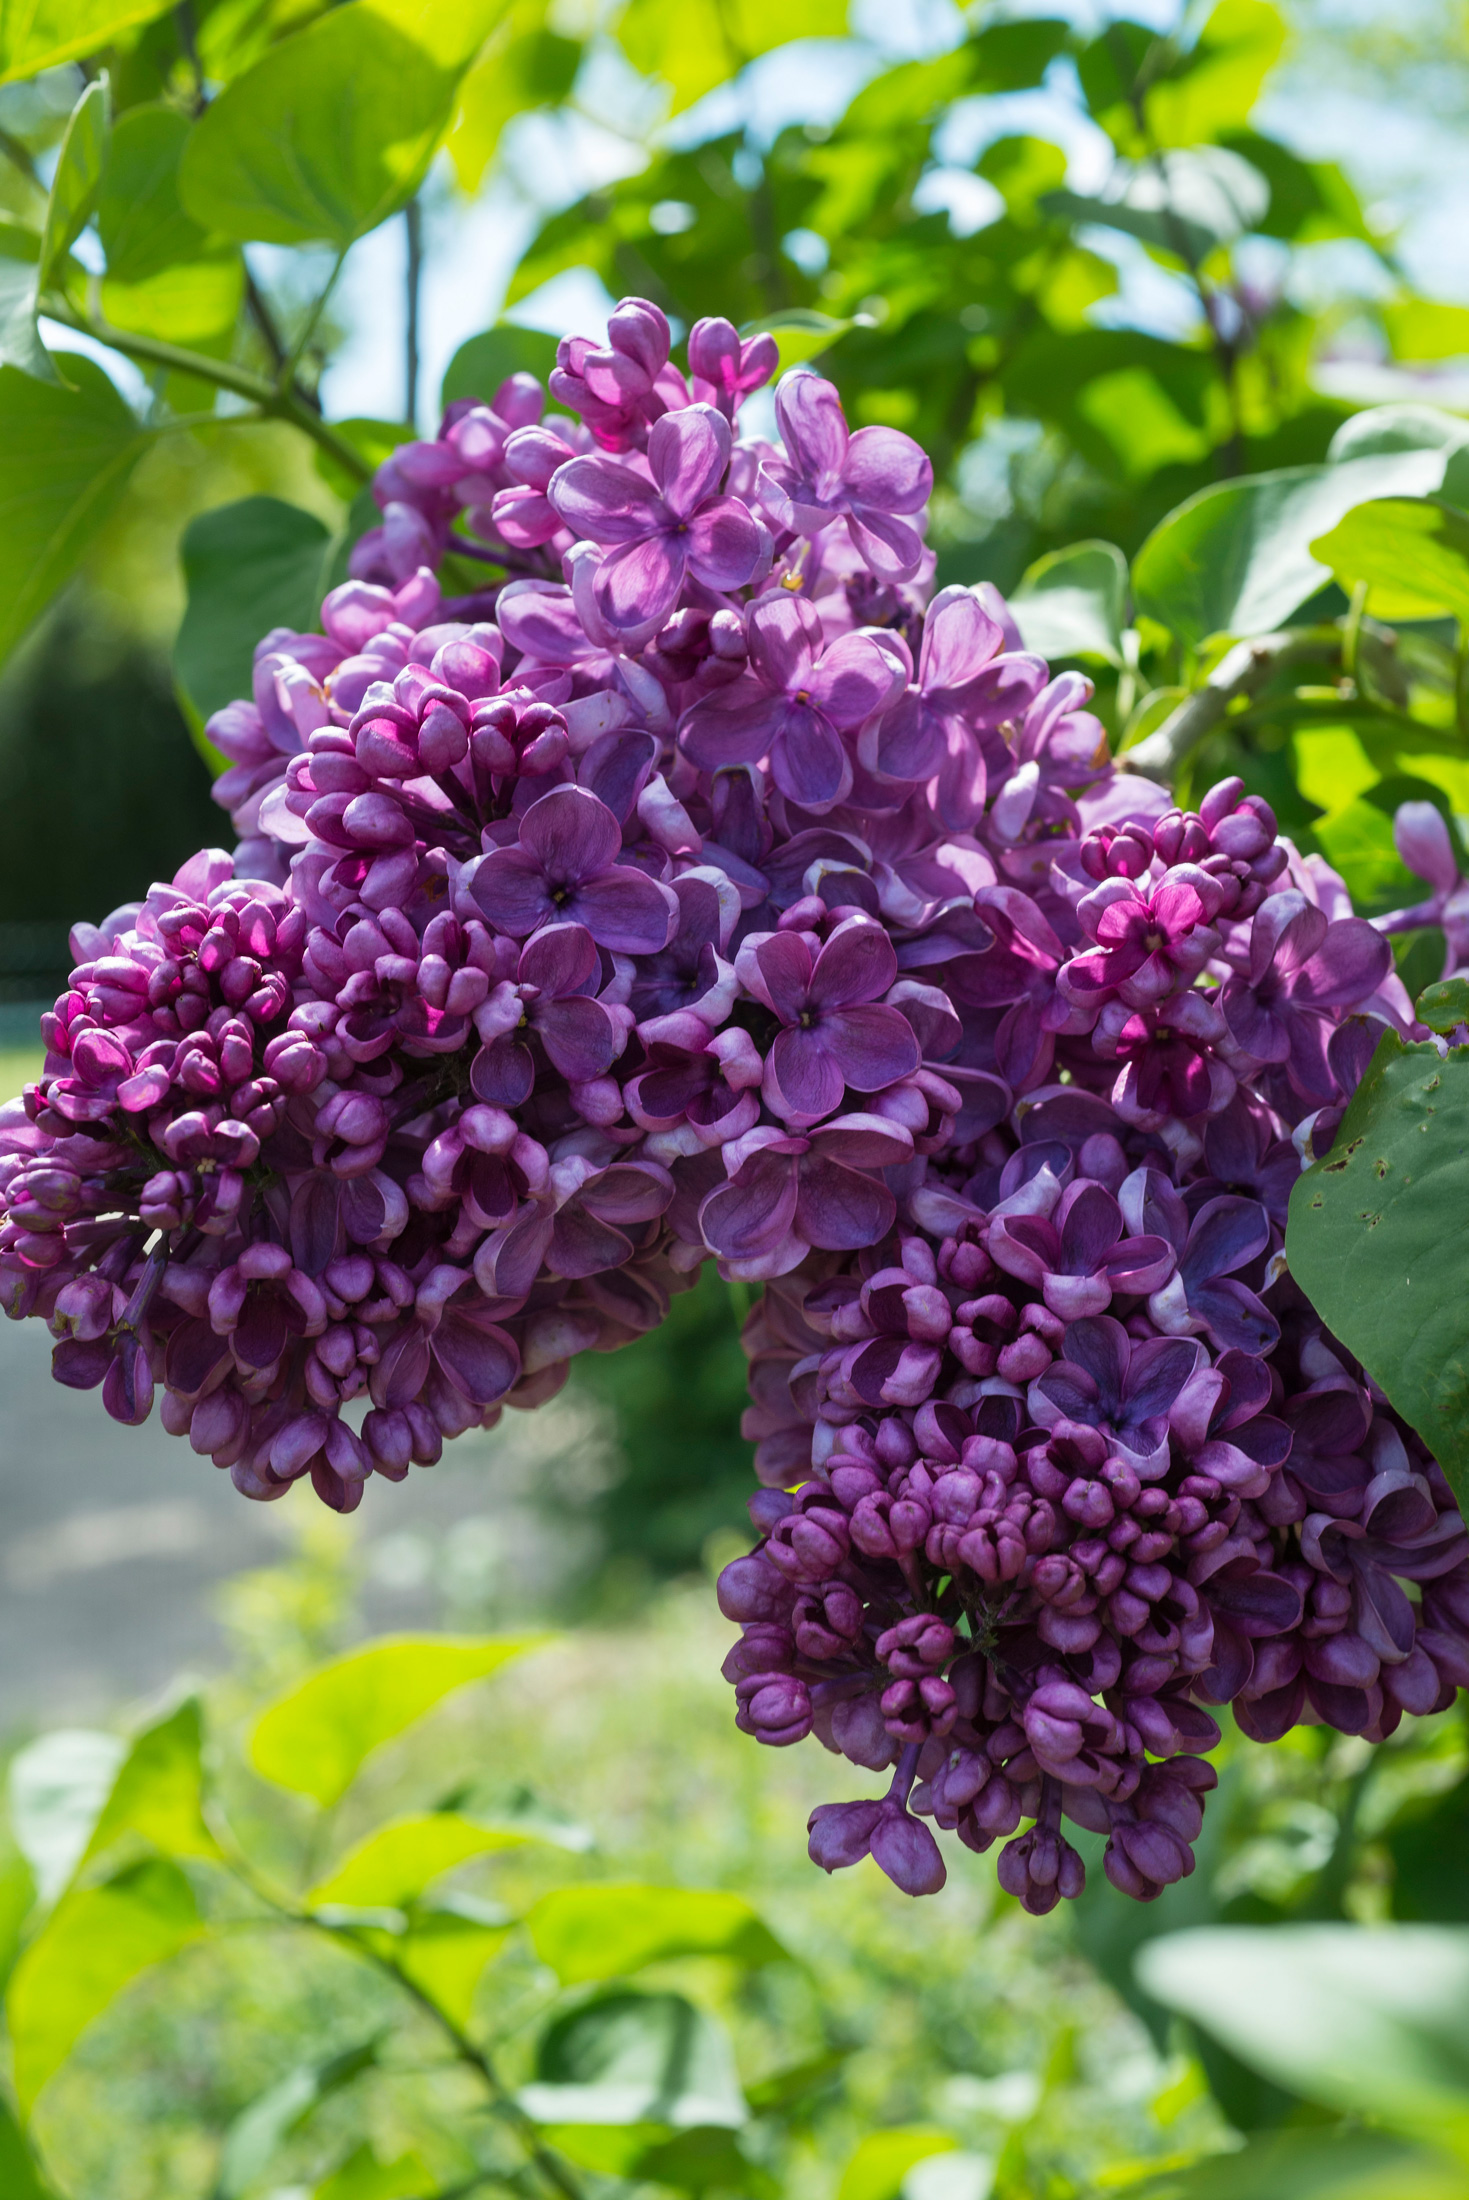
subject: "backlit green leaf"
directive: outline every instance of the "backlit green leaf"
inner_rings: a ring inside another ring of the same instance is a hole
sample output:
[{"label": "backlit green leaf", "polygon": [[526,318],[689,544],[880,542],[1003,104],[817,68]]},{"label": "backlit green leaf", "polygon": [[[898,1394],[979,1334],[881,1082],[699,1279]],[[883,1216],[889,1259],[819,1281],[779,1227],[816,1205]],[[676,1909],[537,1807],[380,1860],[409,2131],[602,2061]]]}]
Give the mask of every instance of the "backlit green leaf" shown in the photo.
[{"label": "backlit green leaf", "polygon": [[184,211],[178,195],[178,169],[192,130],[188,119],[174,107],[159,104],[137,107],[122,115],[115,125],[98,197],[97,224],[109,276],[120,283],[139,284],[178,264],[198,258],[207,248],[207,233]]},{"label": "backlit green leaf", "polygon": [[811,309],[788,308],[783,311],[753,320],[743,325],[740,332],[746,338],[764,329],[776,338],[779,358],[775,379],[793,367],[820,358],[856,324],[851,319],[837,319]]},{"label": "backlit green leaf", "polygon": [[1145,96],[1147,123],[1154,141],[1164,146],[1189,147],[1246,124],[1270,69],[1279,57],[1286,37],[1286,24],[1279,10],[1264,0],[1222,0],[1203,25],[1197,43],[1181,68],[1148,90]]},{"label": "backlit green leaf", "polygon": [[97,1730],[59,1729],[43,1736],[19,1752],[11,1762],[8,1783],[9,1817],[14,1837],[33,1875],[42,1901],[52,1901],[71,1878],[90,1841],[128,1751],[122,1738]]},{"label": "backlit green leaf", "polygon": [[88,358],[61,353],[60,360],[71,387],[51,387],[10,367],[0,368],[0,659],[7,655],[76,566],[120,498],[132,470],[150,440],[103,371]]},{"label": "backlit green leaf", "polygon": [[87,85],[69,118],[58,156],[48,201],[39,260],[39,279],[43,289],[93,214],[108,153],[111,124],[109,86],[105,74]]},{"label": "backlit green leaf", "polygon": [[447,148],[462,189],[477,190],[496,151],[505,126],[520,112],[558,106],[569,96],[583,57],[582,43],[548,27],[546,0],[514,0],[464,79]]},{"label": "backlit green leaf", "polygon": [[732,1893],[636,1885],[587,1885],[554,1890],[536,1903],[526,1919],[538,1956],[554,1970],[564,1985],[625,1975],[651,1963],[689,1955],[718,1955],[749,1967],[783,1959],[786,1952],[747,1901]]},{"label": "backlit green leaf", "polygon": [[166,11],[168,0],[0,0],[0,82],[32,76],[47,68],[97,51],[125,32],[150,21]]},{"label": "backlit green leaf", "polygon": [[13,2050],[15,2086],[23,2113],[28,2114],[42,2088],[66,2060],[81,2033],[139,1973],[175,1953],[203,1932],[191,1886],[176,1863],[154,1858],[131,1867],[104,1884],[67,1895],[15,1966],[6,2001]]},{"label": "backlit green leaf", "polygon": [[451,1811],[402,1818],[369,1834],[306,1898],[313,1907],[326,1904],[408,1908],[437,1877],[471,1858],[507,1848],[523,1846],[534,1836],[508,1829],[484,1825]]},{"label": "backlit green leaf", "polygon": [[491,1675],[507,1663],[551,1639],[545,1632],[493,1637],[409,1636],[383,1639],[328,1664],[273,1704],[256,1723],[249,1747],[252,1763],[266,1778],[328,1806],[340,1798],[370,1752],[403,1731],[454,1690]]},{"label": "backlit green leaf", "polygon": [[678,112],[761,54],[796,39],[842,36],[846,28],[846,0],[727,0],[723,6],[716,0],[631,0],[617,24],[617,36],[630,61],[643,73],[662,78],[672,89],[674,110]]},{"label": "backlit green leaf", "polygon": [[1265,1929],[1207,1928],[1148,1942],[1138,1956],[1138,1975],[1147,1992],[1208,2030],[1246,2063],[1322,2105],[1352,2116],[1368,2115],[1416,2139],[1431,2138],[1469,2158],[1469,1930],[1441,1927],[1360,1927],[1320,1925]]},{"label": "backlit green leaf", "polygon": [[158,337],[177,344],[205,349],[234,329],[244,294],[244,268],[238,249],[228,246],[194,260],[176,264],[132,283],[105,278],[99,288],[103,319],[120,332]]},{"label": "backlit green leaf", "polygon": [[898,2200],[908,2171],[921,2161],[956,2150],[957,2142],[953,2135],[935,2127],[913,2126],[889,2128],[868,2134],[847,2164],[838,2191],[838,2200]]},{"label": "backlit green leaf", "polygon": [[7,2101],[0,2096],[0,2190],[7,2200],[57,2200],[54,2190],[44,2179],[27,2143],[25,2135],[15,2118]]},{"label": "backlit green leaf", "polygon": [[315,623],[320,602],[323,565],[330,542],[329,530],[313,514],[274,498],[258,495],[202,514],[185,531],[180,553],[189,597],[174,649],[174,671],[187,698],[202,721],[233,698],[250,696],[253,650],[261,636],[277,625],[309,630]]},{"label": "backlit green leaf", "polygon": [[1331,569],[1348,593],[1361,582],[1367,585],[1366,609],[1385,620],[1430,618],[1447,613],[1459,619],[1469,618],[1469,518],[1438,498],[1372,500],[1349,512],[1334,528],[1311,543],[1311,556]]},{"label": "backlit green leaf", "polygon": [[83,1860],[100,1856],[125,1835],[134,1834],[170,1856],[218,1856],[218,1847],[202,1816],[202,1715],[198,1699],[190,1697],[167,1716],[139,1734],[133,1742],[93,1830]]},{"label": "backlit green leaf", "polygon": [[438,2182],[417,2153],[405,2153],[387,2162],[380,2158],[369,2141],[363,2141],[314,2191],[313,2200],[416,2200],[416,2196],[434,2193]]},{"label": "backlit green leaf", "polygon": [[1469,1500],[1469,1101],[1469,1050],[1453,1050],[1445,1060],[1431,1043],[1404,1045],[1390,1034],[1384,1038],[1348,1109],[1329,1156],[1301,1176],[1292,1190],[1286,1248],[1291,1273],[1322,1314],[1329,1329],[1361,1360],[1395,1406],[1428,1443],[1462,1500]]},{"label": "backlit green leaf", "polygon": [[1091,655],[1120,666],[1128,583],[1127,563],[1121,551],[1109,543],[1088,540],[1045,556],[1030,567],[1008,598],[1026,648],[1048,658]]},{"label": "backlit green leaf", "polygon": [[678,2130],[698,2125],[739,2126],[747,2119],[727,2036],[715,2020],[681,1996],[624,1991],[604,1994],[552,2021],[537,2048],[536,2081],[519,2093],[520,2104],[539,2122],[553,2124],[663,2124]]},{"label": "backlit green leaf", "polygon": [[440,65],[413,38],[360,0],[348,0],[293,37],[283,40],[225,88],[195,126],[180,163],[179,188],[184,209],[205,228],[236,239],[292,244],[324,240],[343,250],[412,198],[451,119],[457,84],[457,71]]},{"label": "backlit green leaf", "polygon": [[1128,2188],[1144,2200],[1463,2200],[1464,2178],[1459,2165],[1384,2134],[1338,2129],[1284,2130],[1253,2137],[1242,2149],[1213,2155],[1190,2167],[1145,2179],[1141,2162],[1136,2166],[1141,2183],[1129,2178]]},{"label": "backlit green leaf", "polygon": [[473,1896],[452,1893],[429,1905],[414,1908],[408,1931],[394,1942],[393,1957],[400,1969],[461,2029],[467,2028],[472,2018],[476,1988],[486,1967],[500,1951],[513,1928],[513,1921],[496,1922],[496,1907]]}]

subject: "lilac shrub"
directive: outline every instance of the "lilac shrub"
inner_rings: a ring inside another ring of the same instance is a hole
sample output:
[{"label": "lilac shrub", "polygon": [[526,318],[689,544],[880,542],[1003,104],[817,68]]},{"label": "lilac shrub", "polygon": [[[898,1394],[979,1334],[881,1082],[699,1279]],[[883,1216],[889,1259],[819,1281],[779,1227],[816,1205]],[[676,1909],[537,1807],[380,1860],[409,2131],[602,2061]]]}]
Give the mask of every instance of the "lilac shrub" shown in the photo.
[{"label": "lilac shrub", "polygon": [[[810,1854],[829,1871],[868,1856],[912,1894],[943,1884],[936,1829],[999,1855],[1000,1882],[1038,1913],[1084,1883],[1065,1823],[1105,1835],[1109,1878],[1144,1900],[1191,1869],[1222,1704],[1261,1742],[1306,1719],[1378,1740],[1469,1682],[1469,1542],[1440,1469],[1298,1292],[1282,1258],[1288,1192],[1305,1159],[1325,1150],[1381,1030],[1413,1028],[1384,932],[1353,915],[1339,878],[1280,838],[1269,805],[1228,780],[1188,812],[1112,764],[1086,681],[1029,653],[993,587],[933,589],[924,454],[893,428],[848,429],[833,386],[788,374],[774,396],[781,446],[738,436],[740,401],[772,374],[774,343],[702,321],[679,371],[658,309],[624,300],[602,345],[564,341],[550,392],[519,375],[383,465],[373,527],[312,635],[277,629],[257,649],[252,694],[212,719],[236,852],[204,851],[140,901],[72,934],[77,968],[45,1024],[45,1071],[0,1120],[0,1269],[7,1312],[50,1324],[56,1376],[132,1424],[151,1411],[259,1501],[305,1477],[335,1509],[439,1456],[443,1440],[553,1395],[578,1352],[613,1350],[656,1325],[705,1260],[763,1292],[748,1324],[758,1544],[720,1579],[738,1724],[776,1747],[810,1735],[890,1787],[813,1814]],[[1431,819],[1403,825],[1450,937],[1463,882]],[[445,600],[436,571],[446,550],[485,564],[485,588]]]}]

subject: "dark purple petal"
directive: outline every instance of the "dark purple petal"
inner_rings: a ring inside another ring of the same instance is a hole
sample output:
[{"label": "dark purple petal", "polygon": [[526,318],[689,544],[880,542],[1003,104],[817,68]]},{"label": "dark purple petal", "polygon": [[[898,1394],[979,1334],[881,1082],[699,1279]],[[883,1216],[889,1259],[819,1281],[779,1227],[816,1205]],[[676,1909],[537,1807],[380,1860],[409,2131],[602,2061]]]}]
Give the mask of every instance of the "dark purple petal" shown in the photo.
[{"label": "dark purple petal", "polygon": [[586,927],[598,944],[612,951],[629,954],[658,953],[669,941],[678,919],[678,904],[670,888],[627,865],[618,865],[587,881],[567,900],[566,909]]},{"label": "dark purple petal", "polygon": [[472,1404],[482,1407],[492,1405],[512,1388],[520,1373],[520,1356],[514,1341],[505,1331],[482,1318],[452,1310],[444,1314],[432,1339],[432,1354],[455,1389]]},{"label": "dark purple petal", "polygon": [[800,1233],[811,1244],[825,1250],[854,1251],[878,1243],[892,1226],[896,1216],[896,1199],[884,1183],[819,1154],[804,1156],[799,1166],[799,1190],[795,1220]]},{"label": "dark purple petal", "polygon": [[792,1156],[761,1151],[746,1159],[733,1180],[708,1194],[699,1211],[700,1226],[709,1249],[726,1258],[742,1260],[759,1258],[773,1252],[789,1235],[796,1219],[797,1195],[796,1169]]}]

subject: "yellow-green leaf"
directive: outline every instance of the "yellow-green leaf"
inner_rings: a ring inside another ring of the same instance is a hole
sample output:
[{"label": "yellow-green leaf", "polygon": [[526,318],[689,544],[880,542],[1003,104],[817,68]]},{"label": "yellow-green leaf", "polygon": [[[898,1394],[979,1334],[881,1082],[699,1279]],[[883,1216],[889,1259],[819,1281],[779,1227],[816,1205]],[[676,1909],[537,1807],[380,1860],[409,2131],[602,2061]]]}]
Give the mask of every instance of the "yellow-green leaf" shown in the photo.
[{"label": "yellow-green leaf", "polygon": [[111,125],[109,84],[105,73],[87,85],[71,113],[61,145],[49,195],[39,258],[39,282],[43,288],[90,218],[96,202],[107,157]]},{"label": "yellow-green leaf", "polygon": [[0,83],[27,76],[106,47],[122,33],[149,22],[167,10],[168,0],[0,0]]},{"label": "yellow-green leaf", "polygon": [[752,1967],[785,1958],[786,1951],[747,1901],[733,1893],[629,1884],[570,1887],[552,1891],[535,1904],[526,1918],[537,1953],[566,1985],[626,1975],[654,1962],[690,1955],[716,1955]]},{"label": "yellow-green leaf", "polygon": [[458,1896],[445,1903],[415,1910],[409,1931],[394,1943],[393,1956],[403,1973],[416,1985],[462,2030],[470,2024],[478,1980],[508,1938],[514,1924],[486,1922],[494,1914],[489,1904],[477,1903],[472,1897]]},{"label": "yellow-green leaf", "polygon": [[644,73],[662,78],[672,89],[674,112],[687,106],[761,54],[795,39],[842,36],[846,27],[845,0],[723,0],[632,0],[617,24],[617,37],[632,63]]},{"label": "yellow-green leaf", "polygon": [[138,1735],[122,1765],[88,1843],[82,1862],[105,1854],[122,1836],[134,1834],[169,1856],[218,1856],[218,1847],[202,1816],[202,1718],[197,1697],[184,1700],[172,1713]]},{"label": "yellow-green leaf", "polygon": [[23,2114],[28,2115],[41,2089],[66,2060],[80,2035],[132,1979],[201,1935],[203,1931],[191,1885],[177,1865],[164,1859],[151,1859],[133,1866],[106,1883],[65,1896],[46,1926],[17,1963],[6,1998],[16,2090]]},{"label": "yellow-green leaf", "polygon": [[897,2200],[909,2171],[920,2161],[957,2150],[957,2140],[949,2133],[934,2127],[911,2126],[890,2128],[867,2135],[848,2162],[838,2189],[838,2200]]},{"label": "yellow-green leaf", "polygon": [[363,2141],[314,2191],[313,2200],[414,2200],[435,2190],[437,2182],[418,2154],[409,2151],[389,2161],[382,2161],[369,2141]]},{"label": "yellow-green leaf", "polygon": [[105,278],[101,286],[102,317],[119,331],[158,337],[171,342],[199,347],[233,329],[244,294],[244,271],[239,251],[226,247],[191,262],[175,264],[134,283]]},{"label": "yellow-green leaf", "polygon": [[1331,530],[1310,543],[1311,555],[1331,569],[1348,593],[1361,582],[1368,586],[1367,610],[1385,619],[1427,618],[1446,613],[1469,619],[1469,519],[1438,498],[1386,498],[1358,505]]},{"label": "yellow-green leaf", "polygon": [[396,1736],[453,1691],[499,1670],[502,1666],[552,1638],[544,1632],[490,1637],[408,1636],[385,1639],[331,1662],[281,1698],[259,1718],[249,1752],[256,1769],[274,1782],[330,1806],[346,1791],[365,1758],[383,1743]]},{"label": "yellow-green leaf", "polygon": [[306,1897],[310,1905],[337,1904],[365,1908],[375,1906],[407,1908],[437,1877],[474,1857],[527,1844],[533,1835],[478,1823],[458,1813],[449,1811],[401,1818],[370,1833]]}]

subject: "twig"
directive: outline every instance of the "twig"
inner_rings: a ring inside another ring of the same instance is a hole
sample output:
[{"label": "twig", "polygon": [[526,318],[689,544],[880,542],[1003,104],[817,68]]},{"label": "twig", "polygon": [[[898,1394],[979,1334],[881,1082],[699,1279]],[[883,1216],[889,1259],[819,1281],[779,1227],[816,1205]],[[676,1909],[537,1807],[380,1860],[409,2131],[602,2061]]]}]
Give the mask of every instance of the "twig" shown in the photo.
[{"label": "twig", "polygon": [[1173,779],[1183,759],[1215,730],[1235,701],[1255,696],[1282,667],[1301,661],[1329,661],[1339,656],[1343,637],[1337,628],[1290,628],[1235,644],[1199,688],[1185,697],[1161,725],[1134,747],[1121,752],[1116,759],[1117,768],[1166,784]]}]

